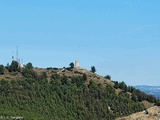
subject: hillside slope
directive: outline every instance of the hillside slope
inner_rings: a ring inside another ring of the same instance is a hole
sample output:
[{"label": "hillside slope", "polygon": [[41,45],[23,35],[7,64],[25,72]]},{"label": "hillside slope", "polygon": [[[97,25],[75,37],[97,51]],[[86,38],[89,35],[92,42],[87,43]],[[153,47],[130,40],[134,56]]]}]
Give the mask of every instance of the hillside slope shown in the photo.
[{"label": "hillside slope", "polygon": [[[42,68],[33,68],[33,70],[36,74],[36,78],[37,77],[43,74],[44,72],[46,76],[46,79],[50,80],[53,74],[56,74],[61,76],[65,76],[70,79],[70,78],[78,76],[83,76],[83,74],[86,74],[87,77],[86,84],[89,84],[89,81],[92,80],[97,83],[100,83],[105,86],[107,84],[109,84],[113,86],[115,84],[110,80],[106,79],[102,76],[99,75],[95,73],[93,73],[85,69],[79,68],[80,69],[72,68],[50,68],[46,69]],[[23,79],[26,77],[22,75],[22,71],[24,70],[17,72],[19,71],[13,72],[9,72],[6,68],[4,71],[4,74],[0,75],[0,80],[4,79],[7,80],[18,80]]]},{"label": "hillside slope", "polygon": [[60,75],[61,76],[65,76],[70,79],[70,78],[78,76],[83,76],[84,73],[87,77],[86,84],[89,84],[89,81],[92,80],[97,83],[99,83],[105,86],[107,84],[109,84],[113,86],[115,84],[110,80],[106,79],[102,76],[99,75],[95,73],[93,73],[87,70],[82,68],[77,68],[79,69],[75,68],[51,68],[45,69],[35,68],[34,71],[38,73],[38,75],[42,74],[44,72],[46,73],[48,81],[50,79],[53,73],[56,74]]},{"label": "hillside slope", "polygon": [[[42,69],[38,68],[26,67],[19,71],[9,72],[6,69],[3,75],[0,75],[1,80],[0,83],[0,101],[2,104],[0,107],[0,113],[3,117],[8,116],[20,116],[26,119],[46,119],[44,120],[58,119],[56,120],[63,119],[73,120],[82,119],[80,120],[89,119],[94,119],[96,120],[101,119],[110,120],[114,120],[118,117],[129,115],[133,113],[141,111],[145,109],[145,107],[143,103],[138,100],[143,100],[137,96],[132,96],[132,93],[128,93],[127,88],[120,84],[122,89],[119,88],[115,89],[115,83],[103,77],[84,69],[68,68],[59,68],[61,69],[54,68]],[[137,94],[141,95],[140,90]],[[142,99],[148,99],[147,96]],[[136,93],[135,89],[131,89]],[[149,99],[152,100],[152,97]],[[123,91],[123,87],[125,88]],[[119,92],[116,91],[119,90]]]}]

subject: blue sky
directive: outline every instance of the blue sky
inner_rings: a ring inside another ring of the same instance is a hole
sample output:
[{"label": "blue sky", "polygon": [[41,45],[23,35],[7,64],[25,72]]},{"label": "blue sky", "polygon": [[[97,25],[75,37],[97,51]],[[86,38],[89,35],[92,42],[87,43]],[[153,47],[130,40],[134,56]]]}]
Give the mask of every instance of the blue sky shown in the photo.
[{"label": "blue sky", "polygon": [[68,67],[70,62],[74,62],[77,58],[80,62],[81,67],[90,70],[90,66],[95,66],[99,75],[111,75],[112,79],[116,81],[124,81],[129,85],[139,85],[143,84],[148,85],[160,85],[160,40],[160,1],[158,0],[150,1],[152,0],[73,0],[7,0],[0,0],[0,63],[5,65],[12,60],[12,53],[16,54],[16,46],[19,46],[19,58],[23,59],[24,64],[31,62],[36,67]]}]

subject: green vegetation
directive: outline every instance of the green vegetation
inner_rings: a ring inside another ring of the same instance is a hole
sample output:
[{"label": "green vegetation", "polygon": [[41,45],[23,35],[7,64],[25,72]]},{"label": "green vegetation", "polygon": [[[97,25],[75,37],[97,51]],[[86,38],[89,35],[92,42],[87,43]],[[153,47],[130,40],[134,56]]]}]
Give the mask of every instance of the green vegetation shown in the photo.
[{"label": "green vegetation", "polygon": [[91,72],[95,73],[96,71],[96,70],[95,66],[91,66]]},{"label": "green vegetation", "polygon": [[[27,119],[58,119],[69,119],[67,120],[76,119],[101,119],[114,120],[116,117],[130,114],[144,109],[144,107],[141,103],[133,101],[124,96],[116,95],[115,91],[113,87],[108,84],[105,89],[102,85],[94,83],[92,80],[88,86],[88,87],[84,85],[85,80],[81,77],[74,77],[70,82],[65,76],[61,77],[57,77],[57,79],[53,79],[53,78],[49,81],[42,79],[37,80],[33,78],[22,80],[17,81],[15,80],[11,81],[1,80],[0,83],[0,92],[1,90],[0,98],[1,96],[0,102],[2,103],[0,107],[0,114],[3,116],[7,115],[8,116],[21,116]],[[111,108],[109,111],[109,107]]]},{"label": "green vegetation", "polygon": [[118,83],[118,81],[112,81],[116,84],[114,86],[117,90],[119,88],[123,90],[123,93],[127,94],[127,92],[133,93],[132,94],[131,98],[133,101],[137,101],[142,102],[144,100],[146,100],[150,102],[155,103],[158,105],[160,101],[154,96],[153,95],[149,95],[131,86],[127,86],[124,81]]},{"label": "green vegetation", "polygon": [[12,61],[11,65],[9,67],[9,72],[15,72],[19,70],[18,66],[18,62],[16,61]]},{"label": "green vegetation", "polygon": [[27,78],[37,78],[37,74],[33,71],[33,68],[31,63],[28,63],[25,68],[22,69],[22,75]]},{"label": "green vegetation", "polygon": [[0,65],[0,75],[4,74],[4,66],[2,65]]},{"label": "green vegetation", "polygon": [[111,80],[111,76],[110,75],[106,75],[104,78]]},{"label": "green vegetation", "polygon": [[[108,84],[104,88],[100,83],[98,84],[91,80],[88,84],[86,84],[87,76],[86,74],[79,76],[69,78],[65,75],[61,76],[57,73],[53,73],[49,78],[45,71],[39,74],[34,71],[31,63],[28,63],[25,68],[22,69],[21,72],[24,78],[25,79],[19,80],[0,80],[0,104],[1,102],[0,111],[0,116],[21,116],[25,119],[33,119],[38,120],[42,119],[47,120],[91,120],[115,120],[116,117],[125,116],[145,109],[144,105],[140,101],[140,96],[137,96],[137,92],[134,88],[126,86],[124,82],[121,83],[115,82],[115,87]],[[124,89],[124,92],[117,94],[114,87],[118,88]],[[129,91],[133,94],[131,100],[129,95],[125,92]],[[9,67],[13,66],[13,62],[12,64]],[[136,93],[135,99],[133,98]],[[145,99],[149,99],[148,97],[144,98]],[[151,99],[155,102],[151,97]]]},{"label": "green vegetation", "polygon": [[33,66],[31,62],[30,62],[26,64],[25,68],[29,69],[33,69]]},{"label": "green vegetation", "polygon": [[74,68],[74,63],[72,62],[68,65],[72,68]]}]

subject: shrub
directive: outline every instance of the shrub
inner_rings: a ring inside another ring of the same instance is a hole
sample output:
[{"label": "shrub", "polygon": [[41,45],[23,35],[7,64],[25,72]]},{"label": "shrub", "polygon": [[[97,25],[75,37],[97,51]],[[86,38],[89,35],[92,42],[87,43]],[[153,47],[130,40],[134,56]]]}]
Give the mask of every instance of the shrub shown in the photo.
[{"label": "shrub", "polygon": [[104,78],[111,80],[111,76],[110,75],[106,75]]},{"label": "shrub", "polygon": [[95,73],[96,71],[96,70],[95,66],[91,66],[91,72]]},{"label": "shrub", "polygon": [[4,74],[4,66],[2,65],[0,65],[0,74]]}]

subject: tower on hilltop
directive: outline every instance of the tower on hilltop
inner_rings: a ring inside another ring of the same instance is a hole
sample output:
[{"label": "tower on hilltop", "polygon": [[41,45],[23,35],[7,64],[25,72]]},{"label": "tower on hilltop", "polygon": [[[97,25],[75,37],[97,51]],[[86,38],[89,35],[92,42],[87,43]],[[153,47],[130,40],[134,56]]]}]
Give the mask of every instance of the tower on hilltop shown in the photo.
[{"label": "tower on hilltop", "polygon": [[[18,51],[19,53],[18,49],[18,45],[16,48],[16,60],[15,61],[17,61],[18,65],[19,68],[23,68],[24,66],[23,67],[23,62],[22,60],[22,64],[18,56]],[[14,52],[12,52],[12,60],[14,61]]]},{"label": "tower on hilltop", "polygon": [[76,60],[75,63],[75,68],[80,68],[79,60]]}]

